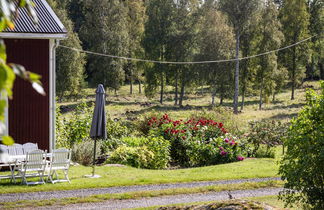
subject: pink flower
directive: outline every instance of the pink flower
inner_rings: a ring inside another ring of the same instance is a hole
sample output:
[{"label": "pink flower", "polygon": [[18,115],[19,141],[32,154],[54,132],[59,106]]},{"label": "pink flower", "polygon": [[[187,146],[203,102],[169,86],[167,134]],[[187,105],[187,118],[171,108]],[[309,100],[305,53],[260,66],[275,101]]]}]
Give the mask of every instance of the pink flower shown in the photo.
[{"label": "pink flower", "polygon": [[229,141],[229,139],[227,138],[224,140],[227,144]]},{"label": "pink flower", "polygon": [[220,150],[224,150],[224,148],[223,147],[219,147]]},{"label": "pink flower", "polygon": [[243,161],[245,158],[241,156],[237,156],[237,160],[239,161]]},{"label": "pink flower", "polygon": [[223,156],[226,156],[228,153],[224,151],[222,151],[219,153]]}]

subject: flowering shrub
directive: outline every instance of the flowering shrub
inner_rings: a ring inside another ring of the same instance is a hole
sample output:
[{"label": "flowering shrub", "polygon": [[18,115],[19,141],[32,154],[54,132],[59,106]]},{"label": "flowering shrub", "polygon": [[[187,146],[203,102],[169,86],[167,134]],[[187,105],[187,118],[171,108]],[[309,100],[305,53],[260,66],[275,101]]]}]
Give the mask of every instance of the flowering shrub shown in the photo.
[{"label": "flowering shrub", "polygon": [[199,119],[190,119],[186,121],[180,120],[173,120],[166,114],[159,118],[155,116],[153,116],[147,119],[147,129],[150,135],[162,136],[171,143],[171,151],[170,151],[172,163],[184,166],[198,166],[229,162],[234,161],[245,159],[240,154],[239,140],[230,134],[228,132],[224,127],[223,123],[203,118]]},{"label": "flowering shrub", "polygon": [[153,169],[163,169],[167,167],[170,159],[169,150],[170,146],[170,142],[161,137],[125,137],[120,140],[122,143],[117,149],[112,152],[111,156],[108,160],[108,163],[118,163],[128,165],[135,167]]}]

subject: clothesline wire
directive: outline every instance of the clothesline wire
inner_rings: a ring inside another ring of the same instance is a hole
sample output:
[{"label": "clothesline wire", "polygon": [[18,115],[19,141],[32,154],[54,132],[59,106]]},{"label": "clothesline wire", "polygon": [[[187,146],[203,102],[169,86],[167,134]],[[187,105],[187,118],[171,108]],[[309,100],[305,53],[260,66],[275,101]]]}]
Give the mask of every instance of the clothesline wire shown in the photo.
[{"label": "clothesline wire", "polygon": [[[308,41],[319,35],[315,35],[308,38],[282,48],[277,49],[262,53],[255,55],[240,58],[236,59],[237,58],[220,60],[208,61],[204,61],[184,62],[162,61],[154,60],[141,59],[137,58],[132,58],[120,56],[112,55],[101,53],[84,50],[79,49],[59,44],[58,46],[64,48],[72,50],[81,53],[85,53],[87,54],[100,56],[131,61],[142,62],[150,63],[165,64],[183,65],[204,64],[218,63],[233,62],[239,60],[239,61],[246,60],[254,58],[263,56],[285,50],[296,46]],[[318,37],[321,38],[323,37]]]}]

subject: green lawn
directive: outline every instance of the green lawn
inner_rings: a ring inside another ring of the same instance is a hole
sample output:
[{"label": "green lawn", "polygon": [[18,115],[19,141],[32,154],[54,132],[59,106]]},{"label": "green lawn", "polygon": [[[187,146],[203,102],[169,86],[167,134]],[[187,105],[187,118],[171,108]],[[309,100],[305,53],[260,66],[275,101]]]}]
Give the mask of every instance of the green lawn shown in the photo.
[{"label": "green lawn", "polygon": [[84,175],[91,174],[92,167],[77,166],[71,167],[70,172],[71,184],[65,183],[49,184],[34,186],[26,186],[18,184],[14,185],[4,180],[0,180],[0,193],[13,193],[26,192],[45,191],[64,190],[109,187],[115,186],[136,185],[170,183],[201,181],[222,180],[271,177],[278,176],[278,167],[276,159],[248,159],[241,162],[212,166],[196,168],[172,170],[151,170],[139,169],[128,167],[115,167],[101,166],[96,168],[96,173],[102,176],[100,179],[93,179],[85,178]]}]

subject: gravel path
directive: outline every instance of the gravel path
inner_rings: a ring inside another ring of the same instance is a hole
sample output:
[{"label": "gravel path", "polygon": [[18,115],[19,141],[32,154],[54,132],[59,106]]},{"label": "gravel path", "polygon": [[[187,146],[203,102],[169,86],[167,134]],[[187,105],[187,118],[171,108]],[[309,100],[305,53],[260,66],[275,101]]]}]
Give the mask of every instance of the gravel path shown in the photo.
[{"label": "gravel path", "polygon": [[[62,206],[43,207],[38,209],[50,210],[48,209],[59,209],[74,210],[91,209],[95,210],[100,209],[114,209],[137,208],[142,208],[146,207],[166,205],[173,204],[187,203],[196,202],[204,202],[213,201],[228,200],[229,198],[227,192],[204,193],[182,195],[166,196],[151,198],[146,198],[135,200],[113,200],[101,203],[93,203],[75,204],[62,207]],[[268,189],[245,190],[233,191],[231,192],[232,196],[236,199],[248,197],[255,197],[273,195],[277,195],[283,188],[266,188]]]},{"label": "gravel path", "polygon": [[228,180],[220,181],[197,182],[169,184],[151,185],[126,186],[122,187],[99,188],[93,189],[68,190],[62,191],[43,192],[23,193],[0,194],[0,201],[4,201],[9,202],[24,200],[44,200],[65,198],[74,197],[85,197],[93,195],[106,194],[122,193],[140,191],[148,191],[169,189],[180,188],[189,188],[209,186],[227,184],[236,184],[248,182],[260,182],[274,180],[280,180],[280,178],[256,178],[254,179]]}]

